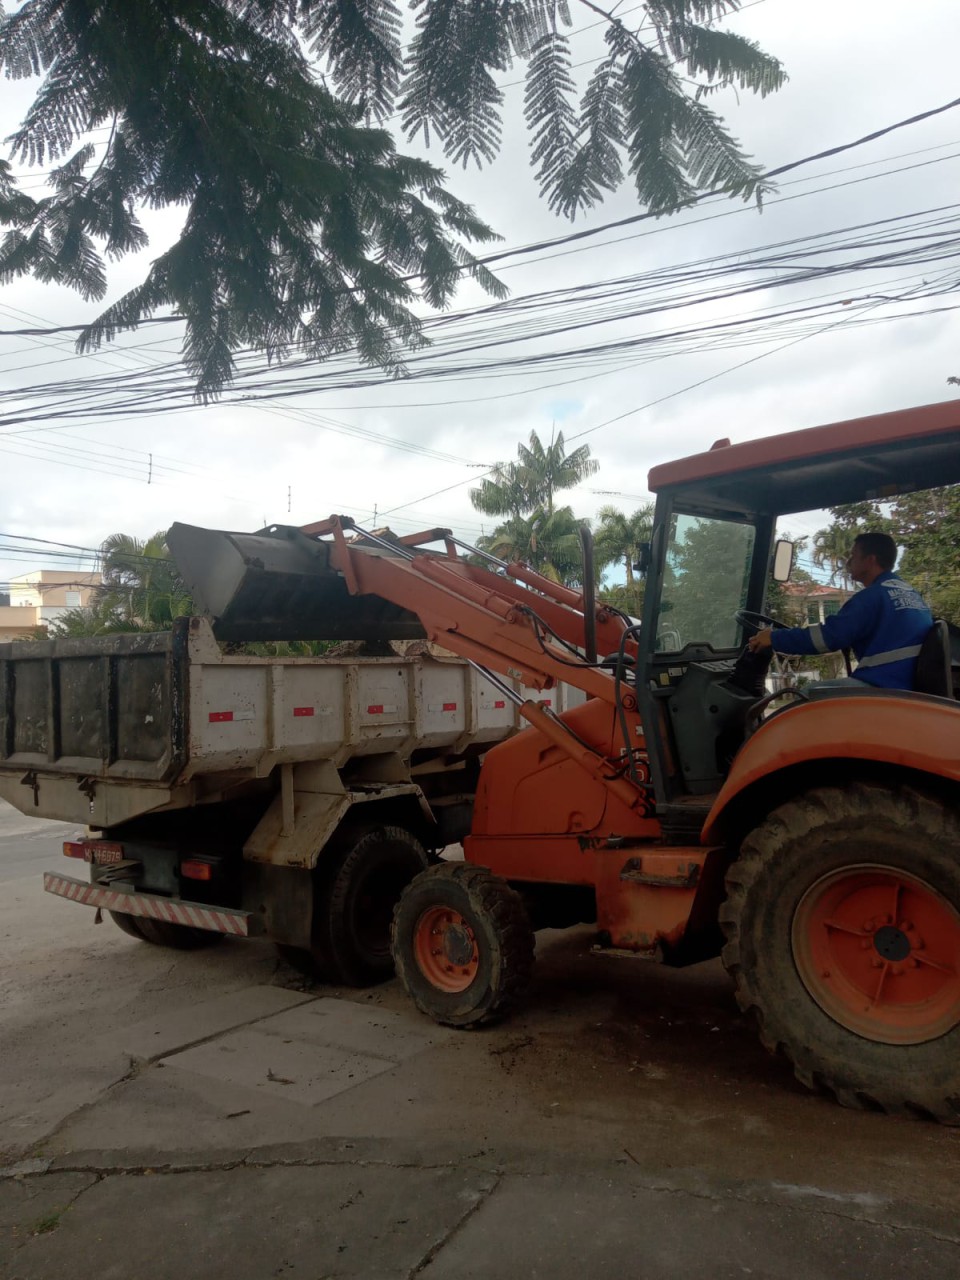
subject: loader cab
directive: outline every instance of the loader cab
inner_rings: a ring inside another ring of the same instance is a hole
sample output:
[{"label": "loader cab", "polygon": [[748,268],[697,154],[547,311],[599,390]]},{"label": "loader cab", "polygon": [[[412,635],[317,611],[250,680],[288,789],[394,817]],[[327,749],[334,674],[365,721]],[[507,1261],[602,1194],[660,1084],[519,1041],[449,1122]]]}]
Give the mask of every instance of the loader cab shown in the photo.
[{"label": "loader cab", "polygon": [[960,482],[960,413],[954,401],[731,445],[721,440],[709,451],[653,468],[648,483],[657,499],[635,679],[657,807],[669,837],[693,836],[726,777],[745,736],[748,712],[764,694],[763,673],[744,650],[752,629],[737,622],[738,611],[762,612],[776,559],[776,528],[800,513],[827,522],[829,507]]},{"label": "loader cab", "polygon": [[659,812],[668,814],[674,805],[681,826],[687,813],[692,830],[723,783],[731,761],[743,739],[747,714],[764,692],[765,666],[743,652],[750,630],[736,619],[742,609],[762,613],[771,565],[775,520],[771,515],[728,511],[685,501],[683,495],[664,494],[657,503],[646,592],[638,678],[638,691]]}]

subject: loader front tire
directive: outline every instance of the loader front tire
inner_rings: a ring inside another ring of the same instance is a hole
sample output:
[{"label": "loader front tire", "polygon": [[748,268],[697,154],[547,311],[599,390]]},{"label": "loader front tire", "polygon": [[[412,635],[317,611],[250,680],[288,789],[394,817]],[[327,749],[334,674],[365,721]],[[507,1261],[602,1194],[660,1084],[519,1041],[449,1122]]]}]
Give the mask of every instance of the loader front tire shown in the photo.
[{"label": "loader front tire", "polygon": [[517,1003],[527,986],[533,969],[534,935],[521,896],[504,881],[483,868],[466,863],[441,863],[418,875],[405,890],[394,912],[391,944],[397,973],[416,1007],[439,1023],[459,1028],[474,1027],[504,1015]]},{"label": "loader front tire", "polygon": [[842,1105],[935,1119],[960,1126],[960,815],[945,803],[916,791],[858,783],[813,790],[781,806],[745,839],[726,877],[727,898],[719,915],[726,938],[722,960],[735,983],[739,1005],[756,1016],[765,1047],[786,1054],[804,1085],[831,1092]]}]

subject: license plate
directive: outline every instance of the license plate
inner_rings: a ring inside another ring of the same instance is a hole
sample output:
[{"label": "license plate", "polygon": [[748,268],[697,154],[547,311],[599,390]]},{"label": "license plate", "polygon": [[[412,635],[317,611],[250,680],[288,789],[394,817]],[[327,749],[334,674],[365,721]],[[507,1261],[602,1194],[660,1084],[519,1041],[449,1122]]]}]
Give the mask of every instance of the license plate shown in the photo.
[{"label": "license plate", "polygon": [[95,844],[88,845],[86,860],[100,866],[106,866],[115,865],[123,861],[123,849],[122,844],[102,842]]}]

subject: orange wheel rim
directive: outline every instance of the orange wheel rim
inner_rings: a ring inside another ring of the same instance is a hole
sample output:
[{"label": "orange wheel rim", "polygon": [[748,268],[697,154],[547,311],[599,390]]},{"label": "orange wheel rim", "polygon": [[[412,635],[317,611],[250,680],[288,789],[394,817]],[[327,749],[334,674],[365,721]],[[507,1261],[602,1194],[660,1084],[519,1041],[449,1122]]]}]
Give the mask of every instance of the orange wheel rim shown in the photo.
[{"label": "orange wheel rim", "polygon": [[414,952],[420,970],[430,983],[439,990],[450,993],[458,993],[466,990],[475,979],[479,966],[479,955],[474,931],[462,915],[450,908],[437,906],[426,910],[417,921],[414,934]]},{"label": "orange wheel rim", "polygon": [[889,867],[864,863],[831,873],[817,881],[800,900],[792,927],[792,949],[798,973],[811,997],[836,1022],[868,1040],[891,1044],[917,1044],[938,1038],[960,1023],[960,914],[936,889],[917,877]]}]

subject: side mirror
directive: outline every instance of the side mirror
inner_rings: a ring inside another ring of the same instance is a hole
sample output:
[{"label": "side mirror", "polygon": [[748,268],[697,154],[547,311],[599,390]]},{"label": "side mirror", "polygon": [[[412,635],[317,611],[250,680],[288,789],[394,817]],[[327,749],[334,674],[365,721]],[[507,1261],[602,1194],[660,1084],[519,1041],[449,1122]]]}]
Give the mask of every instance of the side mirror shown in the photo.
[{"label": "side mirror", "polygon": [[787,540],[778,540],[775,545],[773,558],[772,577],[777,583],[785,583],[790,580],[794,560],[795,544]]},{"label": "side mirror", "polygon": [[638,573],[641,577],[645,577],[649,569],[651,562],[651,542],[643,542],[638,544],[637,549],[637,559],[633,566],[634,571]]}]

